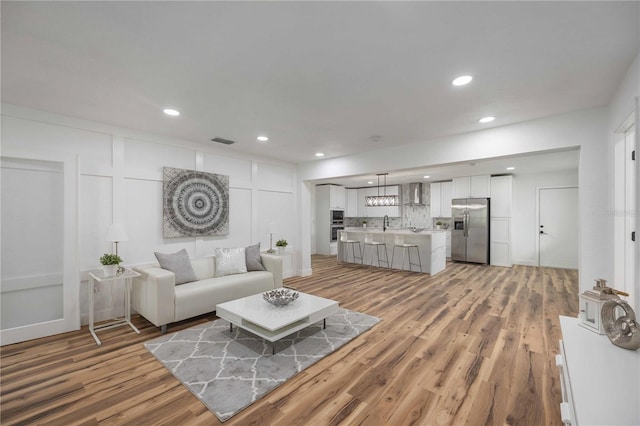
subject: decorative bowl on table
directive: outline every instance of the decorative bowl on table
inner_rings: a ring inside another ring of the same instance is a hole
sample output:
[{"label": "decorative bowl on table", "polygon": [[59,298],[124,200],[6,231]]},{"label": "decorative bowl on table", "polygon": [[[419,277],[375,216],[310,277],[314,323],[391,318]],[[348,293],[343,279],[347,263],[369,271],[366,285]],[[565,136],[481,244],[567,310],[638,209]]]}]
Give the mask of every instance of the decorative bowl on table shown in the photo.
[{"label": "decorative bowl on table", "polygon": [[276,289],[263,293],[263,298],[268,302],[276,306],[284,306],[289,304],[294,301],[299,297],[299,293],[288,289]]}]

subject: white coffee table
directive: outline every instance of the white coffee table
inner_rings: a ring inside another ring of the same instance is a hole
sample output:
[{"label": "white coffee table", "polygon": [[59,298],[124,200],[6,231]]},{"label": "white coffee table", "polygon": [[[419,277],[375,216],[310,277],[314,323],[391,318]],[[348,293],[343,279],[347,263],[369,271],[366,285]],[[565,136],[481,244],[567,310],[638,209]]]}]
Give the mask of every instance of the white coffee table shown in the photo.
[{"label": "white coffee table", "polygon": [[[339,307],[338,302],[300,292],[298,299],[286,306],[275,306],[264,300],[262,294],[253,295],[216,305],[216,315],[230,322],[230,332],[234,324],[274,344],[277,341],[293,333],[322,320],[326,329],[326,317],[338,311]],[[275,353],[275,345],[272,345],[272,353]]]}]

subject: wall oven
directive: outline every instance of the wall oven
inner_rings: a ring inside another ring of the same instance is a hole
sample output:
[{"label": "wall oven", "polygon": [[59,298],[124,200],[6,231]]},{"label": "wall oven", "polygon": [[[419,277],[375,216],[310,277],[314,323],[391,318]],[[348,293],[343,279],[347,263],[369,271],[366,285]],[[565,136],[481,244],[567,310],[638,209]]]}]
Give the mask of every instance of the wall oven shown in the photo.
[{"label": "wall oven", "polygon": [[330,228],[330,242],[334,242],[338,241],[338,231],[344,230],[344,225],[340,224],[332,224]]},{"label": "wall oven", "polygon": [[331,210],[330,213],[330,218],[331,224],[335,225],[344,223],[344,211],[342,210]]}]

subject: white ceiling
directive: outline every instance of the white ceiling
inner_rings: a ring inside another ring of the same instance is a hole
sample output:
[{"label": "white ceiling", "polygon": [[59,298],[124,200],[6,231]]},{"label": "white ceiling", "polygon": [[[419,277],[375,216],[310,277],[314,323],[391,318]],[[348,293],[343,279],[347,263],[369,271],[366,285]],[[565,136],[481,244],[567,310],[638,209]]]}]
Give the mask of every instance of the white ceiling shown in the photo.
[{"label": "white ceiling", "polygon": [[[389,172],[386,178],[387,185],[391,185],[415,182],[429,183],[438,181],[449,180],[455,177],[465,176],[488,175],[510,174],[515,176],[524,174],[569,171],[577,173],[579,161],[579,149],[572,150],[553,151],[517,156],[510,156],[470,162],[440,165],[433,167],[388,171],[381,171],[381,173]],[[314,181],[315,184],[332,183],[349,187],[359,187],[374,186],[378,184],[378,177],[376,173],[363,175],[326,179]],[[384,177],[380,177],[380,184],[384,184]],[[511,166],[513,170],[506,169]]]},{"label": "white ceiling", "polygon": [[[2,2],[2,101],[172,137],[204,143],[217,136],[237,141],[233,146],[220,147],[297,163],[312,160],[315,152],[322,151],[329,158],[543,117],[608,104],[615,88],[639,50],[639,2],[136,2]],[[475,80],[466,87],[453,87],[449,82],[460,74],[472,74]],[[183,112],[179,118],[169,118],[160,111],[169,105]],[[487,114],[498,118],[485,126],[476,121]],[[255,141],[261,133],[271,137],[267,144]],[[374,135],[382,137],[377,143],[369,140]]]}]

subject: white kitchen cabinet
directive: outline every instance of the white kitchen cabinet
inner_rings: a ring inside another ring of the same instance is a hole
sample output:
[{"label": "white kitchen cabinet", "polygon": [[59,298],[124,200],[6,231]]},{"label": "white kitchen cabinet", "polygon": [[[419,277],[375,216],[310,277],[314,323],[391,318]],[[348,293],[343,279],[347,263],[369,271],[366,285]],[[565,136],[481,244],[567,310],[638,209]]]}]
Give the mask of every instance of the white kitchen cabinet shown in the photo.
[{"label": "white kitchen cabinet", "polygon": [[470,191],[471,197],[480,198],[486,198],[490,197],[490,175],[480,175],[478,176],[471,176],[470,181]]},{"label": "white kitchen cabinet", "polygon": [[445,231],[446,233],[446,256],[447,258],[451,258],[451,242],[452,232],[450,229]]},{"label": "white kitchen cabinet", "polygon": [[512,176],[497,176],[491,178],[491,190],[490,194],[491,202],[491,217],[502,217],[504,218],[511,217],[512,189]]},{"label": "white kitchen cabinet", "polygon": [[358,189],[346,189],[346,204],[345,217],[358,217]]},{"label": "white kitchen cabinet", "polygon": [[344,210],[346,203],[346,195],[345,188],[337,185],[316,185],[316,213],[315,217],[316,227],[316,253],[321,254],[330,255],[330,227],[331,223],[330,210]]},{"label": "white kitchen cabinet", "polygon": [[[400,206],[391,206],[383,208],[383,212],[382,216],[386,215],[390,217],[400,217]],[[386,195],[400,195],[400,186],[394,186],[388,186],[386,189]]]},{"label": "white kitchen cabinet", "polygon": [[453,182],[450,181],[446,182],[441,182],[441,217],[452,217],[451,210],[451,201],[453,197],[452,195],[453,189]]},{"label": "white kitchen cabinet", "polygon": [[430,187],[431,196],[430,199],[431,206],[430,204],[431,217],[435,218],[438,217],[451,217],[451,203],[453,186],[453,182],[449,181],[450,182],[440,182],[432,183]]},{"label": "white kitchen cabinet", "polygon": [[490,209],[490,227],[491,225],[490,247],[491,265],[511,267],[513,264],[512,258],[511,233],[511,214],[512,192],[512,176],[497,176],[491,178],[490,191],[491,202]]},{"label": "white kitchen cabinet", "polygon": [[452,198],[485,198],[490,197],[490,175],[480,175],[476,176],[470,176],[453,178],[453,194]]},{"label": "white kitchen cabinet", "polygon": [[330,210],[345,210],[346,206],[346,191],[344,187],[335,185],[328,185],[330,189]]},{"label": "white kitchen cabinet", "polygon": [[440,182],[430,183],[430,207],[431,217],[441,217],[441,194],[442,186]]},{"label": "white kitchen cabinet", "polygon": [[327,207],[327,215],[330,210],[344,210],[346,205],[346,195],[345,188],[341,186],[328,184],[330,185],[320,185],[316,186],[316,204],[323,204],[323,208]]},{"label": "white kitchen cabinet", "polygon": [[467,176],[468,177],[461,177],[453,178],[453,198],[469,198],[471,195],[471,178]]},{"label": "white kitchen cabinet", "polygon": [[500,266],[511,267],[513,264],[511,254],[511,245],[510,241],[511,233],[511,222],[510,218],[496,218],[492,217],[490,220],[490,264],[494,266]]},{"label": "white kitchen cabinet", "polygon": [[362,188],[357,190],[357,205],[358,217],[369,217],[369,210],[370,208],[365,205],[365,196],[377,195],[377,188]]}]

